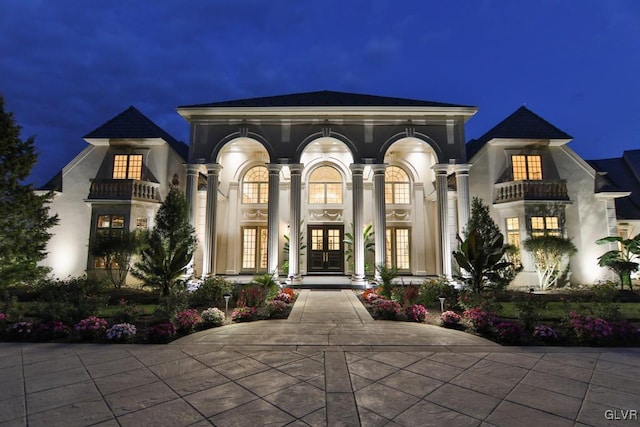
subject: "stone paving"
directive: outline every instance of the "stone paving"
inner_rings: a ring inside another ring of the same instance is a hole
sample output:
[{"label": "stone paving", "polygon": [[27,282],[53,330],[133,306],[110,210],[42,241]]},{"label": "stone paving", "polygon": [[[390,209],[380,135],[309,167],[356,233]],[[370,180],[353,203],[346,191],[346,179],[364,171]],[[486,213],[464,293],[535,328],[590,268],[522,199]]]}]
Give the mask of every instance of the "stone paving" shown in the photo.
[{"label": "stone paving", "polygon": [[471,335],[434,326],[395,322],[373,321],[352,291],[302,291],[288,320],[236,324],[194,334],[167,345],[28,344],[0,343],[0,426],[281,426],[468,426],[574,426],[639,425],[640,407],[640,348],[620,349],[544,347],[504,347]]}]

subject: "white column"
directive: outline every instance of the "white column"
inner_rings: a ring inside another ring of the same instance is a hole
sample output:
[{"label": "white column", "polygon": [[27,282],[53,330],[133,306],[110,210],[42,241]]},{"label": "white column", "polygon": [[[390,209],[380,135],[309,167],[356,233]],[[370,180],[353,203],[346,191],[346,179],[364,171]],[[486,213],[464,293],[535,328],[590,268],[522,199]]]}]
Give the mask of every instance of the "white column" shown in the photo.
[{"label": "white column", "polygon": [[227,208],[227,233],[228,237],[226,243],[226,251],[228,255],[225,271],[226,275],[236,275],[241,269],[241,260],[236,254],[240,253],[240,246],[242,239],[240,232],[239,222],[240,220],[238,198],[240,182],[231,182],[229,185],[229,192]]},{"label": "white column", "polygon": [[451,264],[451,249],[448,230],[448,189],[447,178],[449,165],[445,164],[437,164],[432,167],[436,173],[436,188],[438,215],[438,227],[440,242],[441,275],[442,274],[450,278],[452,273]]},{"label": "white column", "polygon": [[[374,213],[373,222],[375,235],[375,267],[386,264],[386,212],[385,189],[385,174],[386,164],[371,165],[373,170],[374,198]],[[379,279],[379,273],[376,267],[375,272],[375,277]]]},{"label": "white column", "polygon": [[267,255],[267,265],[268,273],[273,275],[275,279],[278,275],[279,227],[279,176],[282,165],[276,164],[267,164],[269,176],[268,187],[268,232]]},{"label": "white column", "polygon": [[354,246],[353,250],[354,264],[354,270],[352,278],[352,283],[357,284],[361,284],[364,282],[365,274],[364,257],[365,253],[363,233],[364,220],[363,203],[364,196],[363,181],[363,177],[364,165],[358,164],[351,164],[350,168],[352,172],[352,190],[353,204]]},{"label": "white column", "polygon": [[216,247],[216,215],[217,205],[218,175],[223,166],[215,164],[207,164],[207,194],[205,224],[205,242],[203,254],[203,276],[216,274],[215,267]]},{"label": "white column", "polygon": [[196,227],[197,217],[197,194],[198,188],[197,180],[198,182],[199,165],[195,164],[186,164],[185,166],[187,173],[186,192],[186,196],[188,208],[189,222],[193,227]]},{"label": "white column", "polygon": [[470,217],[469,181],[469,170],[471,166],[470,164],[459,164],[455,166],[455,172],[457,192],[457,207],[458,229],[458,234],[462,236],[463,231],[466,227]]},{"label": "white column", "polygon": [[300,231],[301,213],[301,173],[303,168],[303,164],[290,164],[289,167],[291,179],[290,192],[290,220],[289,255],[289,266],[288,277],[291,283],[300,283],[301,279],[299,270],[300,266],[300,241],[302,229]]}]

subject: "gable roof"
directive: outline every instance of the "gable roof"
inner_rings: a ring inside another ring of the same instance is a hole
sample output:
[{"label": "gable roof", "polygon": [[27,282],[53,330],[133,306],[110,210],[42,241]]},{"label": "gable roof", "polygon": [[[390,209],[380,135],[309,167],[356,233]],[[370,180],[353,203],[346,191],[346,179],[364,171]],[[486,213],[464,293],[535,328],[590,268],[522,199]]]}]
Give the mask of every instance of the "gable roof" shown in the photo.
[{"label": "gable roof", "polygon": [[324,90],[322,91],[308,92],[274,96],[243,99],[192,105],[182,106],[177,108],[204,108],[227,107],[340,107],[344,106],[365,107],[454,107],[475,108],[475,107],[445,103],[390,97],[331,91]]},{"label": "gable roof", "polygon": [[165,140],[186,162],[188,155],[188,146],[182,142],[177,140],[157,125],[134,107],[131,106],[102,125],[85,135],[83,139],[134,139],[159,138]]},{"label": "gable roof", "polygon": [[603,179],[608,184],[602,191],[606,191],[610,188],[617,191],[632,192],[629,196],[618,198],[615,199],[616,215],[618,219],[635,220],[640,219],[640,150],[624,151],[622,158],[613,158],[593,160],[588,162],[598,171],[604,173]]},{"label": "gable roof", "polygon": [[468,159],[472,158],[485,144],[493,139],[514,139],[537,140],[570,140],[574,138],[572,137],[533,112],[523,105],[514,112],[483,135],[477,139],[470,140],[466,146]]}]

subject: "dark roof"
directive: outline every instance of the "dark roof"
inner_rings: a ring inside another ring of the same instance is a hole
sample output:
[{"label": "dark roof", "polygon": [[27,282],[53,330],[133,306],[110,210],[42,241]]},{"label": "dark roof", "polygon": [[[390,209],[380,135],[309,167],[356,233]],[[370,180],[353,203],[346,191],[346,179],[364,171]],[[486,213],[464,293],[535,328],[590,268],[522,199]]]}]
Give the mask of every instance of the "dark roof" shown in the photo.
[{"label": "dark roof", "polygon": [[134,107],[130,107],[83,137],[86,139],[127,139],[160,138],[164,140],[186,161],[188,157],[188,146],[182,142],[177,140],[157,125]]},{"label": "dark roof", "polygon": [[573,139],[570,135],[559,129],[524,106],[520,106],[517,110],[479,138],[472,140],[467,143],[467,158],[470,159],[489,141],[496,138],[513,139],[530,139],[534,140],[547,139],[551,140],[556,139],[566,140]]},{"label": "dark roof", "polygon": [[323,91],[310,92],[264,97],[243,99],[192,105],[177,107],[181,108],[224,107],[328,107],[351,106],[356,107],[369,106],[373,107],[380,106],[407,107],[456,107],[475,108],[475,107],[428,101],[350,93],[349,92]]},{"label": "dark roof", "polygon": [[63,179],[62,178],[62,170],[60,170],[56,175],[52,177],[49,181],[39,188],[41,190],[54,191],[58,192],[62,192]]},{"label": "dark roof", "polygon": [[601,191],[627,191],[632,192],[630,196],[615,199],[616,213],[618,219],[635,220],[640,219],[640,150],[624,151],[622,158],[615,158],[592,160],[588,162],[598,171],[604,174],[603,178],[607,184]]}]

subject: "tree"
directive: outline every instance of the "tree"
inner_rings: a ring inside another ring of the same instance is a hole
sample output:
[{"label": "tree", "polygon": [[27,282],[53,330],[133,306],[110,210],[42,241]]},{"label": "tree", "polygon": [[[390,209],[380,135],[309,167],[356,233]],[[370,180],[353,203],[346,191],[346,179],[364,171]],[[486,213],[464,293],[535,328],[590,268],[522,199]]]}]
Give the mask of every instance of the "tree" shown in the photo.
[{"label": "tree", "polygon": [[95,257],[101,257],[105,259],[105,268],[108,277],[115,288],[120,288],[125,284],[127,275],[130,270],[132,257],[139,251],[142,243],[142,238],[138,233],[132,232],[126,232],[122,235],[98,236],[91,241],[89,246],[91,254]]},{"label": "tree", "polygon": [[485,246],[485,250],[489,250],[492,243],[498,235],[502,235],[499,227],[491,217],[489,211],[489,206],[484,204],[481,198],[473,197],[471,208],[471,214],[463,234],[467,238],[472,230],[476,230],[480,236]]},{"label": "tree", "polygon": [[145,285],[160,290],[162,298],[171,296],[174,286],[178,280],[185,272],[193,256],[196,246],[195,229],[189,224],[186,200],[180,190],[172,187],[168,195],[157,212],[153,229],[146,238],[146,243],[140,254],[140,259],[135,265],[132,274],[143,281]]},{"label": "tree", "polygon": [[46,247],[51,235],[48,230],[58,222],[57,215],[49,216],[49,205],[53,197],[52,193],[40,195],[35,193],[32,184],[24,184],[37,160],[33,136],[23,141],[20,137],[21,127],[16,124],[12,113],[4,112],[4,100],[0,95],[0,288],[23,282],[33,282],[44,276],[50,270],[37,264],[46,256]]},{"label": "tree", "polygon": [[608,251],[598,258],[600,267],[607,267],[616,273],[620,279],[621,290],[624,290],[625,284],[632,290],[631,274],[638,270],[639,265],[636,261],[640,255],[640,233],[630,239],[624,239],[619,236],[611,236],[599,239],[595,242],[598,244],[618,243],[618,249]]},{"label": "tree", "polygon": [[501,278],[500,273],[512,265],[510,262],[503,260],[505,254],[506,248],[503,244],[503,235],[499,233],[493,237],[491,241],[487,243],[483,240],[483,236],[479,230],[472,228],[467,234],[467,238],[463,241],[458,235],[459,246],[457,250],[453,253],[454,257],[460,268],[466,271],[467,275],[458,276],[457,278],[465,282],[470,289],[476,294],[479,294],[486,289],[499,283]]},{"label": "tree", "polygon": [[528,238],[523,245],[526,250],[531,253],[536,271],[538,276],[540,290],[546,290],[555,285],[562,273],[568,270],[568,261],[569,257],[577,252],[575,245],[567,238],[555,236],[538,236]]}]

